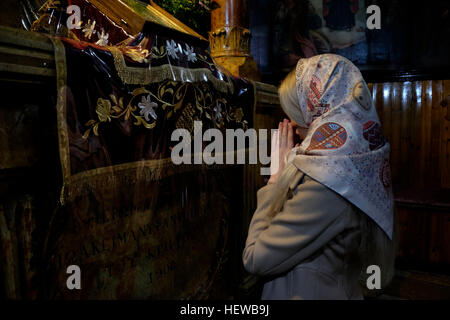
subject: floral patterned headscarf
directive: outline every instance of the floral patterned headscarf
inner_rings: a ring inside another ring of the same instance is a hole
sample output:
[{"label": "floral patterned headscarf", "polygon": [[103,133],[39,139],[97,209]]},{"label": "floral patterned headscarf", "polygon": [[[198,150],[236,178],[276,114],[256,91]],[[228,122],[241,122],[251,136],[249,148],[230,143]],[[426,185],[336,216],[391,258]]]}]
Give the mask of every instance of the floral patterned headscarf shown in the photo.
[{"label": "floral patterned headscarf", "polygon": [[296,83],[300,108],[285,108],[286,113],[292,118],[298,118],[301,113],[308,128],[307,136],[299,147],[293,149],[286,159],[287,163],[338,193],[364,212],[380,226],[392,240],[393,230],[393,199],[391,183],[389,158],[390,147],[382,133],[380,122],[372,100],[372,96],[358,68],[345,58],[331,53],[299,60],[296,70]]}]

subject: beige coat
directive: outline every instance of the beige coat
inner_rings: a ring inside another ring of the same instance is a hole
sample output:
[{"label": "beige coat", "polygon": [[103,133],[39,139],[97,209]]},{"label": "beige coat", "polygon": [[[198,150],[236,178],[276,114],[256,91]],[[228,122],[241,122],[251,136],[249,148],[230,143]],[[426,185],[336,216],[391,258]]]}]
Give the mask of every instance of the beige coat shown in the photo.
[{"label": "beige coat", "polygon": [[361,238],[359,225],[361,212],[344,198],[299,171],[291,185],[288,197],[281,211],[271,218],[269,214],[270,201],[268,196],[274,187],[273,183],[263,187],[257,192],[257,208],[250,224],[248,236],[243,254],[243,263],[248,272],[265,276],[270,276],[264,286],[262,299],[363,299],[358,280],[362,268],[357,253]]}]

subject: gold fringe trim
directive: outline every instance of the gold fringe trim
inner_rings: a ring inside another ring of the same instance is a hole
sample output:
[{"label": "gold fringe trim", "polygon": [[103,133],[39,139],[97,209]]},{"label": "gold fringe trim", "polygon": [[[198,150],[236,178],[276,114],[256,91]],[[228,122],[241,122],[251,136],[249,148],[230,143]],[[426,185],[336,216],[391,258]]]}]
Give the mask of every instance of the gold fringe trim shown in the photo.
[{"label": "gold fringe trim", "polygon": [[67,127],[66,116],[67,76],[67,72],[65,48],[63,44],[59,39],[49,36],[54,46],[55,54],[55,61],[57,77],[57,104],[56,108],[57,114],[57,122],[59,151],[62,170],[63,180],[65,184],[68,184],[70,180],[70,164],[69,141]]},{"label": "gold fringe trim", "polygon": [[[107,167],[90,170],[70,176],[70,184],[65,182],[61,195],[61,203],[75,200],[75,198],[103,189],[107,186],[130,186],[135,185],[140,182],[155,182],[174,175],[190,172],[201,172],[207,170],[213,170],[237,167],[243,165],[237,164],[206,164],[202,162],[202,164],[193,164],[194,155],[191,159],[191,164],[174,164],[171,158],[167,158],[155,160],[147,160],[128,163]],[[227,154],[232,154],[235,160],[239,151],[221,153],[221,159],[227,160]],[[245,153],[245,157],[248,158],[249,149],[245,149]]]},{"label": "gold fringe trim", "polygon": [[160,82],[167,80],[190,82],[196,82],[205,81],[205,78],[213,84],[214,88],[224,93],[232,93],[234,89],[233,83],[225,73],[222,73],[227,80],[228,81],[221,80],[215,77],[209,69],[203,68],[192,69],[169,65],[165,65],[157,67],[140,68],[127,66],[122,52],[119,48],[113,47],[109,47],[110,51],[113,55],[115,67],[118,74],[122,81],[127,84],[144,85]]}]

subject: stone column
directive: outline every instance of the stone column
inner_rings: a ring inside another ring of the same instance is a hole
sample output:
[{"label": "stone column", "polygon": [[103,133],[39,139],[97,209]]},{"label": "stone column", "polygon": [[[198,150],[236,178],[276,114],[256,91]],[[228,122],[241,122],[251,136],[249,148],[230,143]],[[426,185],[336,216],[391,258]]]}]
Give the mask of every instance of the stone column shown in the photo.
[{"label": "stone column", "polygon": [[251,33],[249,29],[249,25],[248,0],[215,0],[213,6],[211,13],[211,31],[209,34],[209,38],[211,50],[211,54],[215,61],[226,69],[235,76],[245,77],[246,78],[259,81],[261,78],[258,68],[250,53],[250,45]]}]

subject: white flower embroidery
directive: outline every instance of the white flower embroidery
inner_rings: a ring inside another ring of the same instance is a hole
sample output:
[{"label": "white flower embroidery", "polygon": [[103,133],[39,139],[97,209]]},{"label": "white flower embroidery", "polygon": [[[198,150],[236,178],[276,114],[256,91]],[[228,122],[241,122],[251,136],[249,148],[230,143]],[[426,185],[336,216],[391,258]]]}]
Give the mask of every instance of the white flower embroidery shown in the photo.
[{"label": "white flower embroidery", "polygon": [[178,46],[177,45],[174,40],[168,41],[170,40],[166,40],[166,47],[168,55],[174,59],[179,59],[177,53],[179,50]]},{"label": "white flower embroidery", "polygon": [[143,115],[146,121],[150,121],[149,116],[150,115],[154,120],[158,119],[154,109],[158,107],[158,104],[154,102],[151,102],[151,98],[149,94],[147,97],[143,96],[142,100],[139,104],[138,102],[138,107],[141,108],[140,114]]},{"label": "white flower embroidery", "polygon": [[187,57],[189,63],[190,61],[195,62],[197,61],[196,55],[194,51],[194,47],[189,47],[188,43],[187,45],[186,43],[186,51],[185,49],[184,53]]},{"label": "white flower embroidery", "polygon": [[96,23],[95,19],[91,24],[91,20],[89,19],[85,26],[82,30],[83,33],[86,38],[91,39],[91,36],[96,33],[95,28]]},{"label": "white flower embroidery", "polygon": [[106,35],[103,28],[100,36],[97,32],[99,39],[95,44],[101,46],[106,46],[108,43],[108,39],[109,35],[107,32]]}]

